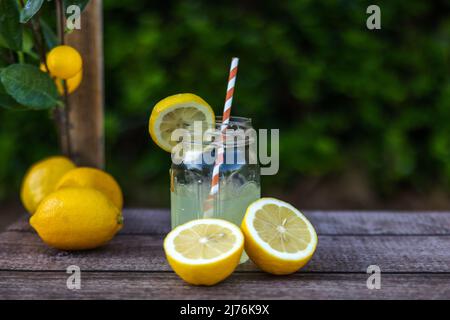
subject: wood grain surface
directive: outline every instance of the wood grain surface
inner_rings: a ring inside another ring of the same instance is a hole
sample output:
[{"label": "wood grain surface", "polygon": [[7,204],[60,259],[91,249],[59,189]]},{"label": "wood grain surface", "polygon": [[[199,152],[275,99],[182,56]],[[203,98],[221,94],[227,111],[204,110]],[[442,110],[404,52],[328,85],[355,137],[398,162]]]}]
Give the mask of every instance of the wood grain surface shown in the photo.
[{"label": "wood grain surface", "polygon": [[263,273],[235,273],[219,285],[211,287],[196,287],[185,283],[172,273],[166,272],[144,273],[128,272],[88,272],[82,273],[81,290],[68,290],[66,286],[67,274],[63,272],[0,272],[0,297],[7,299],[34,299],[38,297],[52,299],[187,299],[191,300],[206,299],[229,299],[233,300],[254,299],[436,299],[450,296],[450,274],[425,275],[415,274],[387,274],[383,276],[380,290],[368,290],[366,286],[366,274],[307,274],[299,273],[287,276],[274,276]]},{"label": "wood grain surface", "polygon": [[[307,266],[294,275],[282,277],[272,276],[261,271],[251,262],[240,265],[231,277],[213,288],[196,287],[186,284],[173,273],[166,261],[162,247],[163,236],[170,230],[170,212],[165,209],[129,209],[124,211],[125,227],[108,245],[94,250],[78,252],[64,252],[50,248],[44,244],[30,227],[25,215],[0,235],[0,298],[9,299],[23,298],[80,299],[102,298],[195,299],[219,298],[226,299],[375,299],[419,299],[450,298],[450,213],[442,212],[338,212],[310,211],[304,212],[315,226],[319,236],[319,245],[313,258]],[[69,265],[78,265],[82,272],[82,289],[73,291],[67,289],[65,283],[69,275],[64,272]],[[382,271],[382,289],[370,290],[366,288],[367,266],[377,264]]]}]

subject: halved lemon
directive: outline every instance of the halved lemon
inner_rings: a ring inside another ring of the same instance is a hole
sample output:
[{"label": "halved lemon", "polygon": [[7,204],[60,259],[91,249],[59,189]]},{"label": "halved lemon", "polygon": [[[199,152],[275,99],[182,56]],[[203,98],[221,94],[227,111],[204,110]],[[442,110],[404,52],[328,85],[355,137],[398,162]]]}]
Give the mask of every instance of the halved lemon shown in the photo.
[{"label": "halved lemon", "polygon": [[188,129],[193,129],[194,122],[198,121],[202,121],[202,130],[214,128],[215,122],[215,115],[210,105],[199,96],[189,93],[183,93],[167,97],[157,103],[153,109],[149,121],[149,132],[154,142],[160,147],[166,151],[171,152],[172,149],[179,141],[172,141],[171,136],[173,131],[180,128]]},{"label": "halved lemon", "polygon": [[219,219],[197,219],[186,223],[172,230],[166,237],[164,241],[164,249],[169,263],[175,273],[188,283],[196,285],[213,285],[227,278],[234,270],[239,263],[240,258],[243,251],[244,239],[242,232],[237,226],[227,221]]},{"label": "halved lemon", "polygon": [[295,272],[306,264],[312,257],[316,248],[318,240],[317,235],[314,228],[301,212],[289,204],[280,200],[273,198],[261,198],[250,205],[247,210],[241,226],[245,239],[245,251],[253,262],[264,271],[274,274],[289,274]]}]

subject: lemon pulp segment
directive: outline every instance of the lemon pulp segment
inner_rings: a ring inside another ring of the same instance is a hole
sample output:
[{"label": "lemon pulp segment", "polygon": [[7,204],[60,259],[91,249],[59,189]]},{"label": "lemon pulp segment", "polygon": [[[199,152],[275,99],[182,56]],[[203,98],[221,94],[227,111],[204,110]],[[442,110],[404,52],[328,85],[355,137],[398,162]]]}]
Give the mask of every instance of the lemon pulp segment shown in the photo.
[{"label": "lemon pulp segment", "polygon": [[[194,122],[198,121],[204,123],[210,123],[204,111],[199,111],[201,110],[198,106],[194,107],[188,104],[184,105],[179,105],[175,108],[166,112],[161,118],[160,122],[156,123],[157,128],[159,125],[159,135],[163,141],[164,141],[172,147],[176,145],[179,142],[171,140],[171,136],[173,131],[177,129],[186,129],[190,130],[193,126]],[[202,131],[206,129],[206,126],[202,126]]]},{"label": "lemon pulp segment", "polygon": [[157,145],[166,151],[170,152],[179,141],[172,139],[172,133],[177,129],[186,129],[192,132],[196,125],[199,124],[202,133],[208,129],[214,128],[215,118],[214,112],[207,102],[200,97],[196,95],[188,93],[183,93],[170,96],[163,99],[156,104],[153,109],[149,121],[149,132],[152,138]]},{"label": "lemon pulp segment", "polygon": [[213,285],[227,278],[234,270],[238,264],[243,251],[244,243],[244,237],[239,227],[227,221],[219,219],[197,219],[186,223],[175,228],[167,235],[164,241],[164,248],[168,262],[177,275],[190,284],[201,285]]},{"label": "lemon pulp segment", "polygon": [[311,240],[311,235],[305,222],[301,219],[291,210],[285,207],[281,207],[271,204],[266,204],[260,209],[256,211],[253,223],[255,228],[262,240],[269,244],[273,249],[281,252],[294,253],[300,251],[305,250],[308,244]]},{"label": "lemon pulp segment", "polygon": [[312,225],[302,213],[291,205],[283,201],[273,198],[261,198],[251,204],[248,208],[241,227],[245,238],[245,249],[251,260],[259,267],[263,270],[273,274],[287,274],[295,272],[306,264],[314,254],[318,241],[317,235]]},{"label": "lemon pulp segment", "polygon": [[231,249],[236,241],[236,238],[229,229],[216,225],[200,224],[188,229],[184,230],[174,239],[175,249],[177,251],[185,257],[189,259],[211,259],[215,258]]}]

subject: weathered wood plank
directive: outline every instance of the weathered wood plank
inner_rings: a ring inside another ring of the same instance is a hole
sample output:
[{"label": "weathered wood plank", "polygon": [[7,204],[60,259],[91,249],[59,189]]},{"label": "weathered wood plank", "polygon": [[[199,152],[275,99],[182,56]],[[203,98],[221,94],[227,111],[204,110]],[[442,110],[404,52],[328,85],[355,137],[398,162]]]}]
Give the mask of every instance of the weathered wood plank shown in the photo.
[{"label": "weathered wood plank", "polygon": [[[305,211],[305,215],[310,219],[319,234],[334,235],[438,235],[450,235],[450,212],[386,212],[364,211]],[[125,226],[121,233],[124,234],[166,234],[170,229],[170,212],[166,209],[124,209]],[[28,216],[24,216],[20,220],[9,227],[8,231],[30,231],[31,229],[28,223]]]},{"label": "weathered wood plank", "polygon": [[450,299],[450,274],[423,275],[409,274],[382,274],[380,290],[369,290],[366,286],[367,274],[297,274],[280,277],[261,273],[235,274],[223,282],[213,287],[197,287],[186,284],[174,274],[169,272],[157,273],[93,273],[87,272],[81,273],[81,290],[68,290],[66,286],[67,274],[63,272],[0,272],[0,299],[187,299],[191,300],[204,299],[359,299]]},{"label": "weathered wood plank", "polygon": [[[383,272],[450,272],[450,236],[326,236],[319,236],[319,243],[317,251],[310,263],[302,270],[306,272],[366,272],[368,265],[377,264]],[[25,232],[13,232],[0,233],[0,270],[65,270],[67,266],[74,264],[85,270],[156,271],[166,271],[170,270],[164,255],[162,243],[163,239],[161,235],[117,235],[110,244],[104,247],[89,251],[69,253],[52,249],[42,243],[36,234]],[[253,264],[249,263],[239,267],[239,270],[245,272],[258,270]]]},{"label": "weathered wood plank", "polygon": [[450,212],[416,212],[394,211],[306,211],[306,214],[314,226],[318,226],[318,234],[340,235],[339,234],[355,235],[359,234],[364,235],[430,235],[450,235]]}]

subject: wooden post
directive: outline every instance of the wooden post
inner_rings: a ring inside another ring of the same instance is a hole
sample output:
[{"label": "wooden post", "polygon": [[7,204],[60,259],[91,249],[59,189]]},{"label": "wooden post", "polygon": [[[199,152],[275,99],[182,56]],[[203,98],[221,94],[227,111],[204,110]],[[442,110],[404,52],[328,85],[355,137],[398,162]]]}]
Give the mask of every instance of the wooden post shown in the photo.
[{"label": "wooden post", "polygon": [[73,159],[78,165],[88,166],[92,166],[100,168],[104,167],[104,91],[103,68],[103,39],[102,34],[103,30],[102,4],[102,0],[92,0],[87,6],[81,15],[81,30],[75,30],[66,36],[66,43],[79,51],[83,59],[83,79],[79,88],[68,97],[69,115],[71,146],[71,151]]}]

